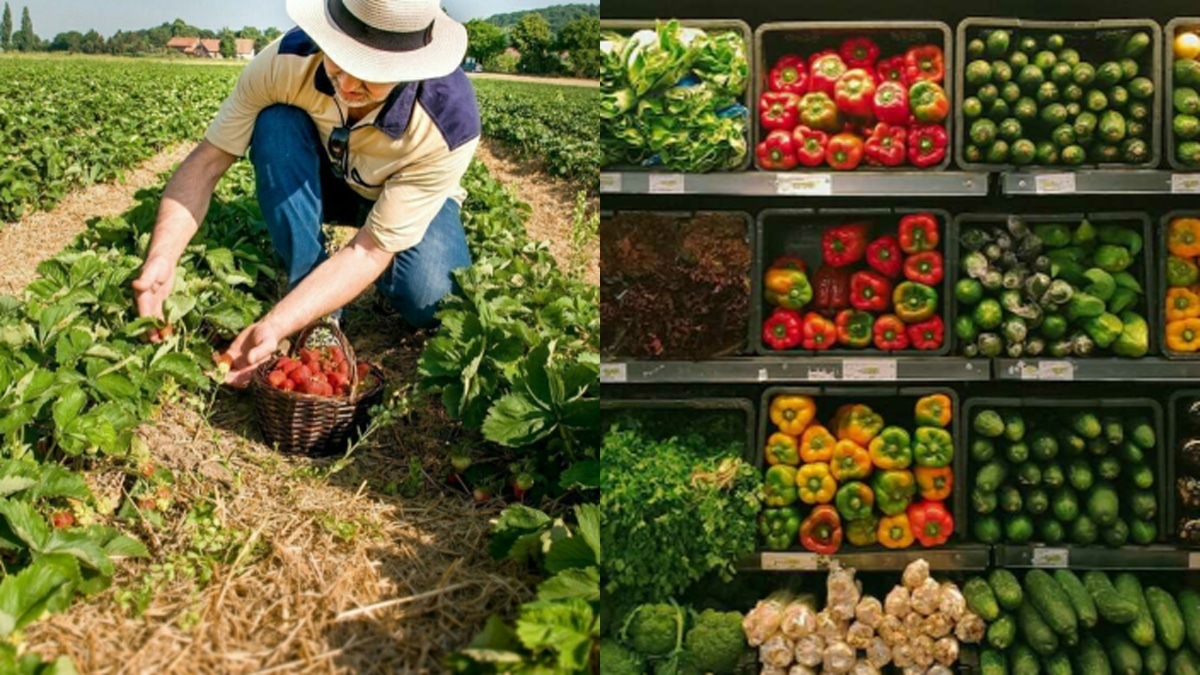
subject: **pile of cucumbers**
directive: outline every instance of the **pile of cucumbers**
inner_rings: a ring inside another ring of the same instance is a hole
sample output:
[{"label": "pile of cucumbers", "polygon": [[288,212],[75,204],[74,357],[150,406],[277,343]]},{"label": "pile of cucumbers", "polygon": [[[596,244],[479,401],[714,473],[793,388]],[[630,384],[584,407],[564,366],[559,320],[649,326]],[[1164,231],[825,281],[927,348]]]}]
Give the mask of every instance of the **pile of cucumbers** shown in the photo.
[{"label": "pile of cucumbers", "polygon": [[1081,34],[1065,35],[1040,31],[989,29],[980,31],[966,46],[962,111],[966,136],[962,158],[971,163],[1027,165],[1142,164],[1150,162],[1156,84],[1153,79],[1152,42],[1149,32],[1131,30],[1115,42]]},{"label": "pile of cucumbers", "polygon": [[981,656],[981,675],[1073,675],[1164,675],[1193,675],[1200,671],[1200,596],[1192,589],[1174,593],[1157,586],[1144,586],[1136,575],[1126,572],[1112,576],[1095,570],[1079,574],[1063,568],[1052,572],[1036,568],[1026,573],[1023,586],[1010,571],[997,568],[987,578],[972,578],[962,587],[968,608],[989,623],[985,647]]}]

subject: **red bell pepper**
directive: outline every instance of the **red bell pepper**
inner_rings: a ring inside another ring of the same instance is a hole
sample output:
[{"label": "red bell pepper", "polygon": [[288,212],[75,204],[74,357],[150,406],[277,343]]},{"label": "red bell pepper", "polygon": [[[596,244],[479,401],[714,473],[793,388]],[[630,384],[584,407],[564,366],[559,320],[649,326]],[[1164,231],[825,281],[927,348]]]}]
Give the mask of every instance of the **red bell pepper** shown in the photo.
[{"label": "red bell pepper", "polygon": [[803,259],[797,256],[784,254],[776,258],[769,267],[771,268],[797,270],[803,272],[807,272],[807,264]]},{"label": "red bell pepper", "polygon": [[942,502],[924,500],[909,506],[907,513],[914,536],[923,547],[932,547],[946,543],[954,531],[954,523],[952,515],[946,510]]},{"label": "red bell pepper", "polygon": [[943,261],[941,253],[935,250],[928,250],[909,256],[904,262],[904,274],[907,279],[934,287],[942,281],[944,272],[943,267]]},{"label": "red bell pepper", "polygon": [[899,247],[906,253],[913,254],[937,249],[940,240],[937,219],[933,214],[923,212],[903,216],[899,223]]},{"label": "red bell pepper", "polygon": [[814,130],[806,126],[798,126],[793,133],[793,143],[799,163],[807,167],[816,167],[825,163],[828,140],[828,135],[822,131]]},{"label": "red bell pepper", "polygon": [[800,120],[801,124],[812,129],[830,132],[837,132],[843,127],[836,104],[831,96],[821,92],[811,92],[802,97],[800,104]]},{"label": "red bell pepper", "polygon": [[865,223],[853,223],[827,228],[823,234],[822,241],[823,262],[830,267],[845,267],[861,261],[865,255],[869,226]]},{"label": "red bell pepper", "polygon": [[826,316],[832,317],[840,310],[849,307],[849,286],[850,272],[845,268],[837,268],[829,266],[823,266],[816,272],[811,281],[814,288],[814,299],[811,309]]},{"label": "red bell pepper", "polygon": [[835,86],[835,100],[839,111],[848,115],[862,118],[869,117],[873,114],[873,101],[876,89],[873,75],[869,71],[861,69],[852,69],[845,72],[838,80]]},{"label": "red bell pepper", "polygon": [[836,83],[848,69],[841,57],[835,52],[829,52],[817,56],[810,63],[810,75],[809,92],[821,92],[831,97],[835,94]]},{"label": "red bell pepper", "polygon": [[855,170],[862,161],[864,149],[863,139],[852,133],[839,133],[831,138],[826,149],[826,157],[830,167],[836,170]]},{"label": "red bell pepper", "polygon": [[798,162],[794,148],[792,133],[788,130],[778,129],[770,132],[764,141],[758,144],[756,151],[760,167],[767,170],[789,170],[795,168]]},{"label": "red bell pepper", "polygon": [[772,130],[780,129],[790,131],[797,126],[799,119],[799,111],[800,97],[794,93],[786,92],[764,92],[759,99],[760,121],[764,128]]},{"label": "red bell pepper", "polygon": [[858,310],[846,309],[838,313],[836,319],[837,334],[839,344],[849,347],[856,348],[868,347],[872,344],[874,317],[870,313]]},{"label": "red bell pepper", "polygon": [[807,550],[820,555],[833,555],[838,551],[843,539],[843,532],[840,518],[835,507],[829,504],[822,504],[815,507],[809,515],[802,523],[800,529],[800,543]]},{"label": "red bell pepper", "polygon": [[851,276],[850,297],[851,305],[856,309],[864,311],[885,311],[891,304],[892,287],[889,280],[875,272],[869,271],[858,271]]},{"label": "red bell pepper", "polygon": [[905,74],[905,60],[903,55],[878,61],[876,71],[880,83],[887,82],[895,82],[908,86],[908,81]]},{"label": "red bell pepper", "polygon": [[942,346],[944,337],[944,323],[940,316],[935,315],[924,321],[907,326],[908,336],[913,347],[919,350],[936,350]]},{"label": "red bell pepper", "polygon": [[889,351],[905,350],[910,346],[905,324],[896,316],[892,314],[886,314],[877,318],[874,327],[874,341],[876,348]]},{"label": "red bell pepper", "polygon": [[801,96],[808,92],[809,78],[805,61],[800,55],[789,54],[779,58],[771,68],[768,75],[768,88],[773,92],[784,92],[791,93],[797,96]]},{"label": "red bell pepper", "polygon": [[868,245],[866,255],[868,265],[873,269],[889,279],[895,279],[900,276],[903,264],[903,258],[899,244],[895,237],[891,235],[885,235],[876,239]]},{"label": "red bell pepper", "polygon": [[946,156],[948,139],[945,129],[941,124],[917,124],[912,127],[909,132],[907,148],[910,163],[920,168],[925,168],[940,163]]},{"label": "red bell pepper", "polygon": [[849,68],[858,68],[873,69],[880,55],[880,47],[871,39],[864,36],[847,38],[839,47],[839,55]]},{"label": "red bell pepper", "polygon": [[803,338],[802,345],[805,350],[828,350],[837,344],[837,331],[834,322],[815,312],[809,312],[803,318]]},{"label": "red bell pepper", "polygon": [[945,120],[950,110],[950,103],[945,91],[938,83],[927,81],[921,81],[911,86],[909,93],[910,106],[914,117],[918,122],[927,123],[939,123]]},{"label": "red bell pepper", "polygon": [[900,166],[906,162],[905,140],[908,132],[902,127],[895,127],[881,121],[873,130],[864,147],[864,153],[869,164],[888,167]]},{"label": "red bell pepper", "polygon": [[911,114],[909,106],[909,93],[906,85],[891,81],[886,81],[877,86],[874,97],[874,114],[879,121],[894,125],[906,125]]},{"label": "red bell pepper", "polygon": [[942,49],[934,44],[911,47],[905,54],[905,74],[909,83],[915,83],[921,81],[942,82],[944,78],[944,59]]},{"label": "red bell pepper", "polygon": [[765,344],[770,348],[776,350],[783,350],[795,348],[800,344],[803,338],[803,324],[800,314],[794,310],[777,308],[764,323],[762,336]]}]

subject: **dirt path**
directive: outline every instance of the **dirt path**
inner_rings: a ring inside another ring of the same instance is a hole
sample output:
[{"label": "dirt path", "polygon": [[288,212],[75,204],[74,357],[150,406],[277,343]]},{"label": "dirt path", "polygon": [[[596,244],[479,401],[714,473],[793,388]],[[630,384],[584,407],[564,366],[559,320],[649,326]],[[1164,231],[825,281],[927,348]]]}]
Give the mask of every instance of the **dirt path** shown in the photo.
[{"label": "dirt path", "polygon": [[469,77],[476,78],[530,82],[552,85],[558,85],[575,86],[599,88],[599,80],[594,80],[575,78],[556,78],[522,75],[484,72],[486,73],[468,73]]},{"label": "dirt path", "polygon": [[87,220],[95,216],[108,216],[122,214],[134,204],[134,196],[138,190],[158,183],[160,174],[184,159],[195,145],[184,142],[158,154],[127,173],[124,182],[96,184],[70,193],[51,210],[31,213],[14,223],[0,224],[0,294],[16,294],[34,278],[36,266],[62,249],[87,227]]}]

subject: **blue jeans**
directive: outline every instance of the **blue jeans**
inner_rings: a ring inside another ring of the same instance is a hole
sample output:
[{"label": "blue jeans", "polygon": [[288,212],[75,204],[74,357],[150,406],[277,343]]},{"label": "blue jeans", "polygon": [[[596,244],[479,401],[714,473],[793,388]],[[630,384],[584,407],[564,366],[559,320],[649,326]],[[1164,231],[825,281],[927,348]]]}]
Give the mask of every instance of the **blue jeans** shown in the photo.
[{"label": "blue jeans", "polygon": [[[289,281],[289,291],[327,258],[322,222],[350,222],[361,227],[374,203],[352,191],[343,181],[335,179],[315,125],[306,111],[279,103],[258,113],[249,153],[256,172],[257,197],[276,253],[283,260]],[[457,288],[450,272],[472,264],[457,202],[448,198],[417,245],[397,254],[376,283],[376,288],[410,325],[425,328],[436,324],[434,316],[440,300]]]}]

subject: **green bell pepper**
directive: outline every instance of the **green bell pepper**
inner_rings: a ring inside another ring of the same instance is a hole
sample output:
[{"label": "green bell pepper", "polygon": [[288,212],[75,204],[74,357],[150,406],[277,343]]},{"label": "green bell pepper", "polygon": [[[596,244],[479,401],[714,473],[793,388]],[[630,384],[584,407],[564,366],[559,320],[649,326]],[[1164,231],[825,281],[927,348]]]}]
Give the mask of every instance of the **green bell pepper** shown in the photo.
[{"label": "green bell pepper", "polygon": [[878,436],[870,441],[869,450],[872,463],[877,468],[885,470],[908,468],[912,462],[911,439],[909,434],[905,429],[895,426],[890,426],[883,429]]},{"label": "green bell pepper", "polygon": [[1148,351],[1148,326],[1146,320],[1135,312],[1125,311],[1120,316],[1123,326],[1120,336],[1116,339],[1112,346],[1113,351],[1116,355],[1131,358],[1138,358],[1144,356]]},{"label": "green bell pepper", "polygon": [[1139,296],[1136,292],[1126,288],[1119,287],[1108,301],[1107,306],[1108,313],[1119,315],[1136,304],[1138,300]]},{"label": "green bell pepper", "polygon": [[1167,277],[1168,285],[1172,287],[1186,287],[1195,284],[1200,277],[1200,268],[1191,260],[1183,258],[1173,255],[1169,255],[1167,261]]},{"label": "green bell pepper", "polygon": [[798,541],[798,534],[801,521],[801,514],[795,506],[766,509],[760,514],[758,524],[759,534],[763,539],[766,547],[771,550],[786,550]]},{"label": "green bell pepper", "polygon": [[877,531],[879,520],[878,516],[871,514],[864,518],[854,520],[844,524],[844,532],[846,540],[853,546],[870,546],[876,544],[878,540]]},{"label": "green bell pepper", "polygon": [[918,323],[926,320],[933,316],[937,309],[938,301],[938,293],[934,288],[917,282],[906,281],[897,285],[893,293],[893,302],[896,315],[907,324]]},{"label": "green bell pepper", "polygon": [[1099,227],[1099,241],[1103,244],[1109,244],[1123,247],[1128,250],[1131,255],[1136,255],[1142,250],[1143,244],[1141,235],[1132,228],[1117,224],[1109,224]]},{"label": "green bell pepper", "polygon": [[1107,302],[1111,298],[1117,287],[1115,280],[1108,272],[1098,268],[1089,268],[1084,272],[1084,276],[1090,283],[1081,290],[1098,298],[1103,302]]},{"label": "green bell pepper", "polygon": [[873,510],[875,498],[871,489],[866,483],[859,481],[850,481],[841,486],[838,490],[835,501],[838,511],[846,521],[858,520],[870,516]]},{"label": "green bell pepper", "polygon": [[1033,226],[1033,232],[1037,237],[1041,239],[1044,245],[1051,248],[1058,248],[1068,246],[1072,241],[1072,236],[1070,228],[1064,224],[1056,224],[1038,224]]},{"label": "green bell pepper", "polygon": [[1082,323],[1083,329],[1094,341],[1099,348],[1108,348],[1123,332],[1123,323],[1118,316],[1106,312],[1098,316],[1084,319]]},{"label": "green bell pepper", "polygon": [[764,482],[764,491],[766,506],[774,508],[788,506],[796,502],[798,497],[797,478],[797,468],[788,465],[781,464],[773,466],[766,471]]},{"label": "green bell pepper", "polygon": [[1133,257],[1128,249],[1123,247],[1110,244],[1106,244],[1099,247],[1094,254],[1094,261],[1096,266],[1108,272],[1119,272],[1123,271],[1132,265],[1134,261]]},{"label": "green bell pepper", "polygon": [[876,504],[882,513],[889,516],[897,515],[905,512],[917,490],[915,478],[912,472],[908,470],[893,470],[876,472],[872,479],[872,486],[874,490]]},{"label": "green bell pepper", "polygon": [[952,437],[947,430],[935,427],[921,427],[916,430],[914,449],[914,460],[918,466],[931,467],[942,467],[949,466],[952,460],[954,450]]},{"label": "green bell pepper", "polygon": [[1105,309],[1105,303],[1096,297],[1081,291],[1073,294],[1070,300],[1067,304],[1067,318],[1073,322],[1086,318],[1098,316],[1104,313]]}]

